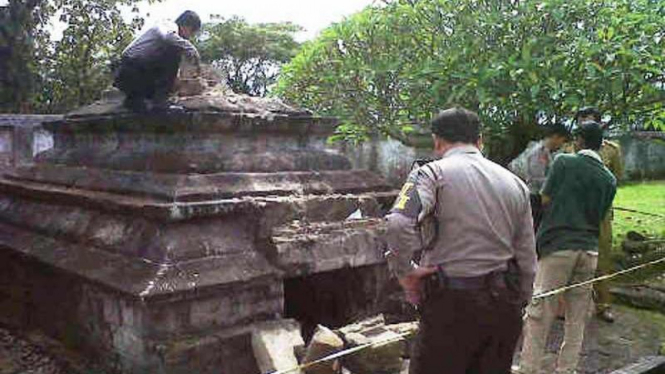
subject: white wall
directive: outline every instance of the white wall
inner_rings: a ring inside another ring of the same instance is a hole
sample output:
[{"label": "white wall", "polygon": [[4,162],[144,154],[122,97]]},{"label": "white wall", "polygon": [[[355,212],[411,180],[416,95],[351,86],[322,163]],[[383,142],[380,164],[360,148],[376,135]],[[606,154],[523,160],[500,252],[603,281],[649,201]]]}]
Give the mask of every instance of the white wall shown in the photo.
[{"label": "white wall", "polygon": [[375,172],[381,175],[392,185],[399,187],[403,184],[411,168],[414,161],[419,158],[428,157],[431,155],[431,151],[418,149],[407,146],[396,140],[388,138],[378,138],[358,145],[350,144],[341,144],[337,146],[340,151],[351,160],[354,168],[367,169]]}]

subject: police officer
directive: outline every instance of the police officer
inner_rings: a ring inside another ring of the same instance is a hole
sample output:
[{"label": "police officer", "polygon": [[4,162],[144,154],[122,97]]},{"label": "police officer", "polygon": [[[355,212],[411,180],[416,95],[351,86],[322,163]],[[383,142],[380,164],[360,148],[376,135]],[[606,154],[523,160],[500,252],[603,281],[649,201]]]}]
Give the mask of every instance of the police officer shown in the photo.
[{"label": "police officer", "polygon": [[[599,252],[597,272],[599,276],[613,272],[612,251],[612,227],[613,215],[611,209],[609,213],[601,223],[601,227],[598,252]],[[599,154],[605,165],[614,175],[619,182],[623,177],[623,162],[620,145],[604,138],[599,152]],[[610,323],[614,322],[615,318],[611,310],[611,294],[609,290],[609,283],[606,281],[594,284],[594,289],[596,296],[596,314],[600,319]],[[576,113],[576,121],[578,125],[590,121],[601,123],[601,114],[598,109],[591,107],[587,107],[580,110]]]},{"label": "police officer", "polygon": [[539,193],[546,178],[548,168],[556,153],[568,140],[570,134],[568,128],[564,125],[560,123],[557,123],[546,126],[545,131],[545,135],[542,140],[529,145],[524,151],[509,164],[509,169],[525,181],[530,190],[534,193]]},{"label": "police officer", "polygon": [[181,59],[183,55],[200,71],[200,56],[194,45],[189,40],[201,29],[201,21],[198,15],[192,11],[186,11],[176,19],[174,24],[169,23],[156,26],[149,29],[137,38],[123,51],[121,61],[115,77],[115,86],[125,93],[126,97],[124,106],[132,111],[141,112],[147,110],[146,99],[150,100],[153,108],[160,109],[168,108],[168,97],[175,83]]},{"label": "police officer", "polygon": [[[421,313],[421,323],[411,359],[410,374],[509,373],[515,346],[521,331],[523,306],[532,297],[532,285],[536,268],[536,255],[528,188],[520,179],[499,165],[484,158],[480,151],[480,121],[478,115],[461,107],[442,111],[431,123],[434,142],[434,152],[438,159],[411,172],[387,218],[389,251],[387,257],[391,269],[398,279],[408,301],[418,306]],[[427,224],[433,225],[437,234],[429,241],[422,238],[421,231],[431,232]],[[424,249],[419,264],[412,263],[413,253]]]},{"label": "police officer", "polygon": [[526,149],[507,166],[510,170],[524,180],[531,191],[532,197],[531,201],[534,224],[534,229],[537,230],[542,214],[542,208],[540,204],[539,194],[546,178],[547,171],[555,155],[559,150],[568,140],[570,134],[568,128],[564,125],[560,123],[556,123],[547,126],[545,136],[541,141],[529,145]]}]

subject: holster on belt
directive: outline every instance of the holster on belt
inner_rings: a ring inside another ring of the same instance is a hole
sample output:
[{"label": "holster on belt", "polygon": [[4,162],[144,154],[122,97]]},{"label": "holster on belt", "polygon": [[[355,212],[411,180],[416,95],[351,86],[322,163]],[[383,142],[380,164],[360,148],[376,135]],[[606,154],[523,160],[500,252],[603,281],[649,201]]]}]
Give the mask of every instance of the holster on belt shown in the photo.
[{"label": "holster on belt", "polygon": [[508,261],[507,265],[507,269],[505,273],[505,282],[508,289],[519,294],[521,291],[521,273],[519,265],[515,257],[513,257]]},{"label": "holster on belt", "polygon": [[452,278],[447,276],[444,269],[441,265],[437,266],[437,271],[428,277],[424,283],[424,294],[425,298],[431,296],[438,291],[447,289],[474,290],[487,289],[491,291],[495,291],[497,287],[504,287],[513,292],[520,294],[520,280],[521,276],[519,266],[515,258],[512,258],[508,261],[506,270],[494,272],[481,276],[464,278]]}]

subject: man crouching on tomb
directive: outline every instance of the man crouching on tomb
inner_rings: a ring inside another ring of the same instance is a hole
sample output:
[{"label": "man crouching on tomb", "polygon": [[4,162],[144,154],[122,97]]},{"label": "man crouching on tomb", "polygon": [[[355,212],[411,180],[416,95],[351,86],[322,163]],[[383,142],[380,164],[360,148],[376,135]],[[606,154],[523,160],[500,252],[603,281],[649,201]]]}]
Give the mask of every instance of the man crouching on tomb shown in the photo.
[{"label": "man crouching on tomb", "polygon": [[150,101],[152,109],[167,109],[169,105],[168,98],[173,88],[178,72],[181,59],[184,55],[200,73],[200,56],[195,46],[189,40],[201,29],[201,21],[198,15],[192,11],[185,11],[176,19],[175,23],[155,26],[149,29],[130,43],[128,47],[123,51],[119,67],[115,76],[115,86],[125,93],[126,97],[123,106],[135,112],[142,112],[147,110],[146,99]]}]

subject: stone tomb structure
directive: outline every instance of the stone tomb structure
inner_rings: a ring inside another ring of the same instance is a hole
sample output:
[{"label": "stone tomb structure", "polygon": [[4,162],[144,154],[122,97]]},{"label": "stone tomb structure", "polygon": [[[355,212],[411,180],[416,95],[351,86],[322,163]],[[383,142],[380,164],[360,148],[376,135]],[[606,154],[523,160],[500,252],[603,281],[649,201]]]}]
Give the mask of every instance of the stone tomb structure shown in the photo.
[{"label": "stone tomb structure", "polygon": [[99,104],[45,126],[54,133],[54,148],[40,155],[34,164],[7,172],[0,179],[0,304],[4,321],[40,329],[118,371],[134,373],[204,373],[259,374],[251,349],[250,332],[254,324],[291,317],[302,323],[307,334],[317,322],[336,327],[375,312],[377,297],[387,279],[381,217],[396,195],[380,177],[365,170],[354,170],[346,158],[326,148],[326,139],[334,130],[335,122],[281,105],[265,106],[253,112],[242,106],[242,98],[221,108],[210,105],[211,96],[204,100],[187,99],[191,104],[186,111],[155,114],[131,114]]}]

